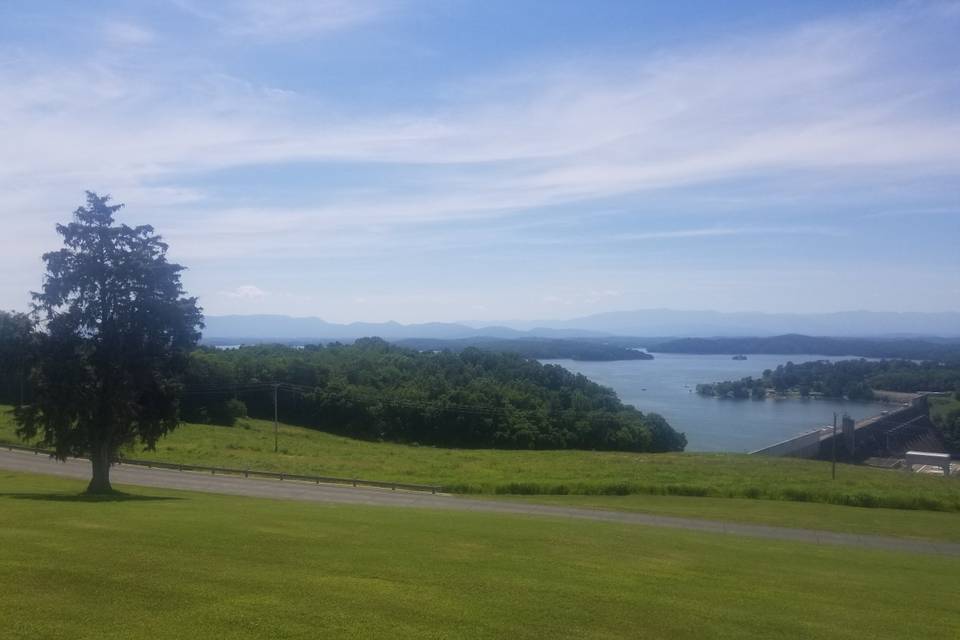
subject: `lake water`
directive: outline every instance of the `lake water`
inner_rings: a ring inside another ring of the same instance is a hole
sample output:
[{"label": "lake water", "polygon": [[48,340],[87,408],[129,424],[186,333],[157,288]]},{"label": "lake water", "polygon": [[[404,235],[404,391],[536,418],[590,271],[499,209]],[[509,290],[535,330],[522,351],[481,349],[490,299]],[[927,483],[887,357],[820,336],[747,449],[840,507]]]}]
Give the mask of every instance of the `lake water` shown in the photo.
[{"label": "lake water", "polygon": [[832,422],[834,413],[846,413],[857,420],[877,414],[890,407],[881,403],[815,399],[724,400],[700,396],[694,392],[697,384],[737,379],[747,376],[759,377],[763,371],[791,361],[797,363],[814,360],[838,360],[843,358],[811,355],[749,355],[746,361],[733,360],[729,355],[655,354],[655,360],[601,362],[581,362],[569,360],[543,360],[545,364],[559,364],[574,372],[581,373],[597,383],[613,388],[624,402],[635,406],[642,411],[660,413],[676,429],[685,433],[688,440],[687,451],[720,451],[743,452],[755,450]]}]

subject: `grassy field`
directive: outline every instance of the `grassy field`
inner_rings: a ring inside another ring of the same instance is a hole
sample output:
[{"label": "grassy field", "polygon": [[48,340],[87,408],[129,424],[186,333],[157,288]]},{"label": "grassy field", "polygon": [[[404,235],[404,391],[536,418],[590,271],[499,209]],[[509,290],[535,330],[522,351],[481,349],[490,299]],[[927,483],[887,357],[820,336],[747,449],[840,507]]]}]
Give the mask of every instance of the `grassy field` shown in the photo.
[{"label": "grassy field", "polygon": [[83,482],[0,471],[0,583],[6,586],[0,602],[0,627],[9,639],[62,638],[458,638],[901,638],[907,628],[911,635],[948,638],[960,632],[960,559],[809,545],[615,524],[482,514],[309,504],[132,488],[126,499],[103,501],[80,498]]},{"label": "grassy field", "polygon": [[555,496],[500,496],[499,499],[563,506],[573,506],[712,520],[820,530],[843,533],[879,535],[940,541],[960,542],[960,514],[955,513],[877,508],[855,508],[832,504],[727,498],[708,498],[679,496],[637,495],[623,496],[601,496],[579,495]]},{"label": "grassy field", "polygon": [[[960,479],[922,476],[841,464],[836,482],[830,479],[830,464],[812,461],[731,454],[635,454],[610,452],[554,451],[456,450],[359,441],[298,427],[280,426],[280,453],[273,452],[273,425],[267,421],[245,420],[233,428],[187,424],[159,443],[156,452],[128,451],[127,456],[176,462],[440,485],[450,492],[500,494],[635,494],[757,498],[876,507],[960,511]],[[0,410],[0,441],[16,441],[9,412]]]}]

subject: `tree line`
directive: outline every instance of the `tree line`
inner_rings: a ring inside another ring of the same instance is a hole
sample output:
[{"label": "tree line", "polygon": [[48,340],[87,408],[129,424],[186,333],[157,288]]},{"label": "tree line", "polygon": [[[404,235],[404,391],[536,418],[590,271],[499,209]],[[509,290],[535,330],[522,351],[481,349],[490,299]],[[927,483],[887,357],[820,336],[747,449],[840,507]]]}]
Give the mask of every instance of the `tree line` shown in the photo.
[{"label": "tree line", "polygon": [[426,353],[393,345],[378,338],[364,338],[352,344],[310,345],[300,348],[277,345],[264,345],[227,349],[199,348],[192,353],[185,378],[186,388],[197,392],[183,395],[182,414],[185,420],[229,424],[240,414],[273,419],[273,391],[269,386],[245,391],[251,384],[278,383],[295,386],[296,392],[283,391],[278,407],[280,421],[359,438],[440,446],[551,449],[592,449],[634,451],[681,451],[686,445],[685,435],[675,431],[660,415],[644,413],[621,402],[614,391],[559,366],[542,364],[516,354],[488,351],[470,347],[458,352]]},{"label": "tree line", "polygon": [[940,392],[960,389],[960,365],[937,362],[917,362],[909,360],[891,360],[869,361],[862,358],[832,362],[824,360],[796,364],[789,362],[774,369],[765,370],[760,378],[746,377],[741,379],[696,385],[696,390],[700,395],[739,399],[750,398],[761,399],[772,393],[776,394],[795,393],[805,397],[815,395],[831,398],[845,398],[853,400],[869,400],[874,398],[874,390],[909,392],[929,391]]},{"label": "tree line", "polygon": [[796,334],[788,334],[779,336],[761,337],[685,338],[655,342],[646,346],[652,351],[658,353],[723,354],[817,354],[827,356],[856,356],[866,358],[925,360],[960,364],[960,339],[916,338],[892,338],[882,339],[825,337]]},{"label": "tree line", "polygon": [[[458,352],[422,352],[393,345],[378,338],[365,338],[352,344],[308,345],[301,348],[278,345],[264,345],[227,349],[199,347],[186,353],[181,378],[169,391],[175,395],[179,420],[232,426],[239,417],[274,418],[273,383],[285,384],[278,405],[280,421],[358,438],[439,446],[550,449],[588,449],[644,452],[683,451],[687,439],[658,414],[645,413],[621,402],[614,391],[556,365],[544,365],[515,353],[487,351],[470,346]],[[38,349],[51,349],[55,343],[35,328],[29,315],[0,312],[0,403],[29,406],[35,398],[32,382],[41,376],[47,381],[58,368],[57,361],[37,368]]]},{"label": "tree line", "polygon": [[448,339],[415,338],[392,340],[394,344],[422,351],[461,351],[470,347],[476,347],[484,350],[515,353],[527,358],[540,359],[568,359],[582,361],[653,360],[653,355],[639,349],[620,346],[602,341],[564,338],[499,338],[480,337],[476,338]]}]

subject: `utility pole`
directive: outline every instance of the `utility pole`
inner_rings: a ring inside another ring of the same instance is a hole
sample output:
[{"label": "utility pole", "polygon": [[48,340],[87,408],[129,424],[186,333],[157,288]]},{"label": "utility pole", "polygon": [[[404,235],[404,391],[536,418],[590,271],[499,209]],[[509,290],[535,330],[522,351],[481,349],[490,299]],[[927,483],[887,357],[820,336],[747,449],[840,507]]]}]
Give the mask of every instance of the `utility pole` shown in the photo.
[{"label": "utility pole", "polygon": [[836,478],[836,448],[837,426],[837,414],[835,411],[833,414],[833,426],[832,449],[832,479],[835,480]]},{"label": "utility pole", "polygon": [[278,390],[279,384],[274,383],[273,388],[274,414],[274,424],[275,446],[275,453],[279,452],[278,451]]}]

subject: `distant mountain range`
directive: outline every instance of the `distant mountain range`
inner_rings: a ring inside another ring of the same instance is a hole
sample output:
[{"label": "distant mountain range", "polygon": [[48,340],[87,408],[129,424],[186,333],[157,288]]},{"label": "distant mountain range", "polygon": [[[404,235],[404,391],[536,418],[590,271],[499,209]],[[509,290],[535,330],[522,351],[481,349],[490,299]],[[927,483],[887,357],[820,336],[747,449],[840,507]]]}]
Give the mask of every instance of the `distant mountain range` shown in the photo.
[{"label": "distant mountain range", "polygon": [[582,338],[616,336],[707,337],[761,337],[788,334],[842,337],[960,337],[960,312],[925,313],[921,312],[880,312],[858,311],[817,314],[728,313],[712,311],[682,311],[662,309],[602,313],[574,319],[487,326],[472,326],[466,323],[429,323],[404,325],[396,322],[336,324],[314,317],[295,317],[280,315],[245,315],[207,316],[204,342],[215,344],[235,342],[353,340],[359,337],[378,336],[388,340],[427,338],[450,340],[479,337],[504,338]]},{"label": "distant mountain range", "polygon": [[650,309],[602,313],[569,320],[543,324],[558,329],[574,327],[579,329],[617,335],[697,337],[737,337],[791,334],[843,337],[923,337],[936,336],[951,337],[960,336],[960,312],[927,313],[923,312],[885,312],[855,311],[817,314],[800,314],[748,312],[728,313],[713,311],[683,311],[664,309]]},{"label": "distant mountain range", "polygon": [[607,333],[569,328],[557,329],[538,327],[525,331],[502,326],[488,326],[474,327],[457,323],[427,323],[406,325],[395,322],[373,323],[358,322],[346,324],[330,323],[315,317],[295,317],[280,315],[229,315],[225,316],[209,316],[205,318],[206,327],[203,333],[205,342],[222,344],[226,341],[257,342],[276,340],[285,342],[303,340],[353,340],[363,337],[377,336],[390,341],[414,338],[455,339],[482,337],[501,338],[505,339],[527,337],[566,338],[600,337]]}]

